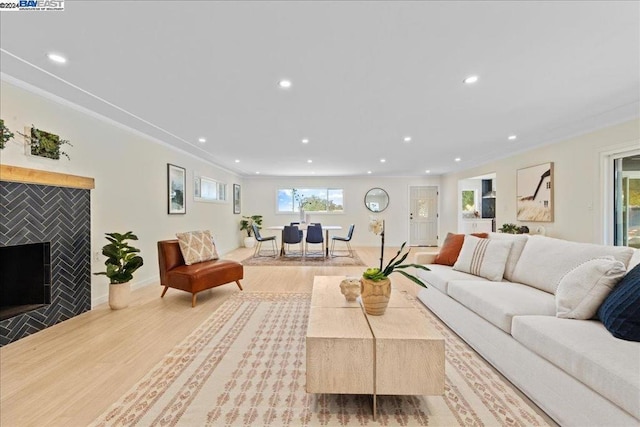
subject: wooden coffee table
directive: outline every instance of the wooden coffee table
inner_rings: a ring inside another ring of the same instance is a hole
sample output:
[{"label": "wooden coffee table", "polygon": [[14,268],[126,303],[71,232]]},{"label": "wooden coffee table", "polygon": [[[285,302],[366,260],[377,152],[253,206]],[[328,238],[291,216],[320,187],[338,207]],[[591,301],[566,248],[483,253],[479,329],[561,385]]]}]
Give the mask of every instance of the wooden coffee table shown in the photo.
[{"label": "wooden coffee table", "polygon": [[382,316],[371,316],[366,314],[359,301],[348,302],[341,293],[339,285],[344,276],[315,276],[306,339],[306,392],[311,393],[370,394],[373,398],[373,418],[377,413],[377,395],[442,395],[444,391],[444,338],[430,325],[422,314],[398,291],[393,290],[387,310]]}]

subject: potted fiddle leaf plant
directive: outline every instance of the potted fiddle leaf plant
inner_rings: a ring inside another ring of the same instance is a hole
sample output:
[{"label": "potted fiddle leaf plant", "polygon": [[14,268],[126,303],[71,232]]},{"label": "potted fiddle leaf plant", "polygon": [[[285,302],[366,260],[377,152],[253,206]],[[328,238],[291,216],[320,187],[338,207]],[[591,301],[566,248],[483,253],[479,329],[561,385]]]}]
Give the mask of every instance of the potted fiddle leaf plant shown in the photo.
[{"label": "potted fiddle leaf plant", "polygon": [[254,215],[250,216],[243,216],[243,218],[240,222],[240,231],[246,231],[247,235],[244,239],[244,246],[248,248],[254,247],[256,243],[255,237],[253,235],[253,230],[252,225],[255,224],[259,228],[261,228],[263,218],[262,215]]},{"label": "potted fiddle leaf plant", "polygon": [[140,250],[128,244],[127,240],[138,240],[138,237],[130,231],[123,234],[115,232],[111,233],[105,233],[109,243],[102,248],[102,254],[108,258],[105,262],[106,271],[93,274],[98,275],[104,275],[108,277],[110,281],[109,290],[109,304],[112,309],[120,309],[125,308],[129,305],[130,297],[130,282],[133,278],[133,273],[143,265],[143,258],[137,254],[141,251]]}]

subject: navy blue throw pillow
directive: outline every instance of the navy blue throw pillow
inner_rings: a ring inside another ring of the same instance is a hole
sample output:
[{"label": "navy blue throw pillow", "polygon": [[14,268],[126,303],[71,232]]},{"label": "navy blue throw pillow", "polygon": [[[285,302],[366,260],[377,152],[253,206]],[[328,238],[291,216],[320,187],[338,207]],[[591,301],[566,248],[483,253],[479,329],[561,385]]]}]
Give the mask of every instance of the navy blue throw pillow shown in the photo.
[{"label": "navy blue throw pillow", "polygon": [[607,329],[614,337],[630,341],[636,341],[640,342],[640,264],[629,271],[608,296],[599,308],[598,313],[599,318]]}]

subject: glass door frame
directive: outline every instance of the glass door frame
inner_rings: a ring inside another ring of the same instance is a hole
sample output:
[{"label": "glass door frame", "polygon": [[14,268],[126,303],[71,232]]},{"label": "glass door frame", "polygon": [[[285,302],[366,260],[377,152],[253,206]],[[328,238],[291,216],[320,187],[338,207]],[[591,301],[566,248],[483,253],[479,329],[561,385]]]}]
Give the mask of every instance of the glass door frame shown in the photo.
[{"label": "glass door frame", "polygon": [[615,160],[634,155],[640,155],[640,149],[637,148],[640,141],[636,141],[633,145],[627,145],[604,152],[600,152],[601,162],[601,175],[602,217],[601,229],[602,243],[608,245],[615,245],[616,209],[616,194],[615,190],[616,180],[615,171],[616,173]]}]

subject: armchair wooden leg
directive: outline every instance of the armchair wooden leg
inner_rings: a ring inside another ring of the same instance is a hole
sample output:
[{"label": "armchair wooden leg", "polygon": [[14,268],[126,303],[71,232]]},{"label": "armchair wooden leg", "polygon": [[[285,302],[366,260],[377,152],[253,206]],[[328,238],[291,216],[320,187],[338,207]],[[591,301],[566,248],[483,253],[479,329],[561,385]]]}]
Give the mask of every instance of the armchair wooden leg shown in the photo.
[{"label": "armchair wooden leg", "polygon": [[243,289],[241,285],[239,280],[237,280],[235,281],[240,290],[244,290]]},{"label": "armchair wooden leg", "polygon": [[192,307],[195,307],[196,303],[196,293],[193,293],[192,296]]},{"label": "armchair wooden leg", "polygon": [[169,287],[167,286],[165,286],[162,292],[161,297],[161,298],[164,297],[164,296],[166,293]]}]

